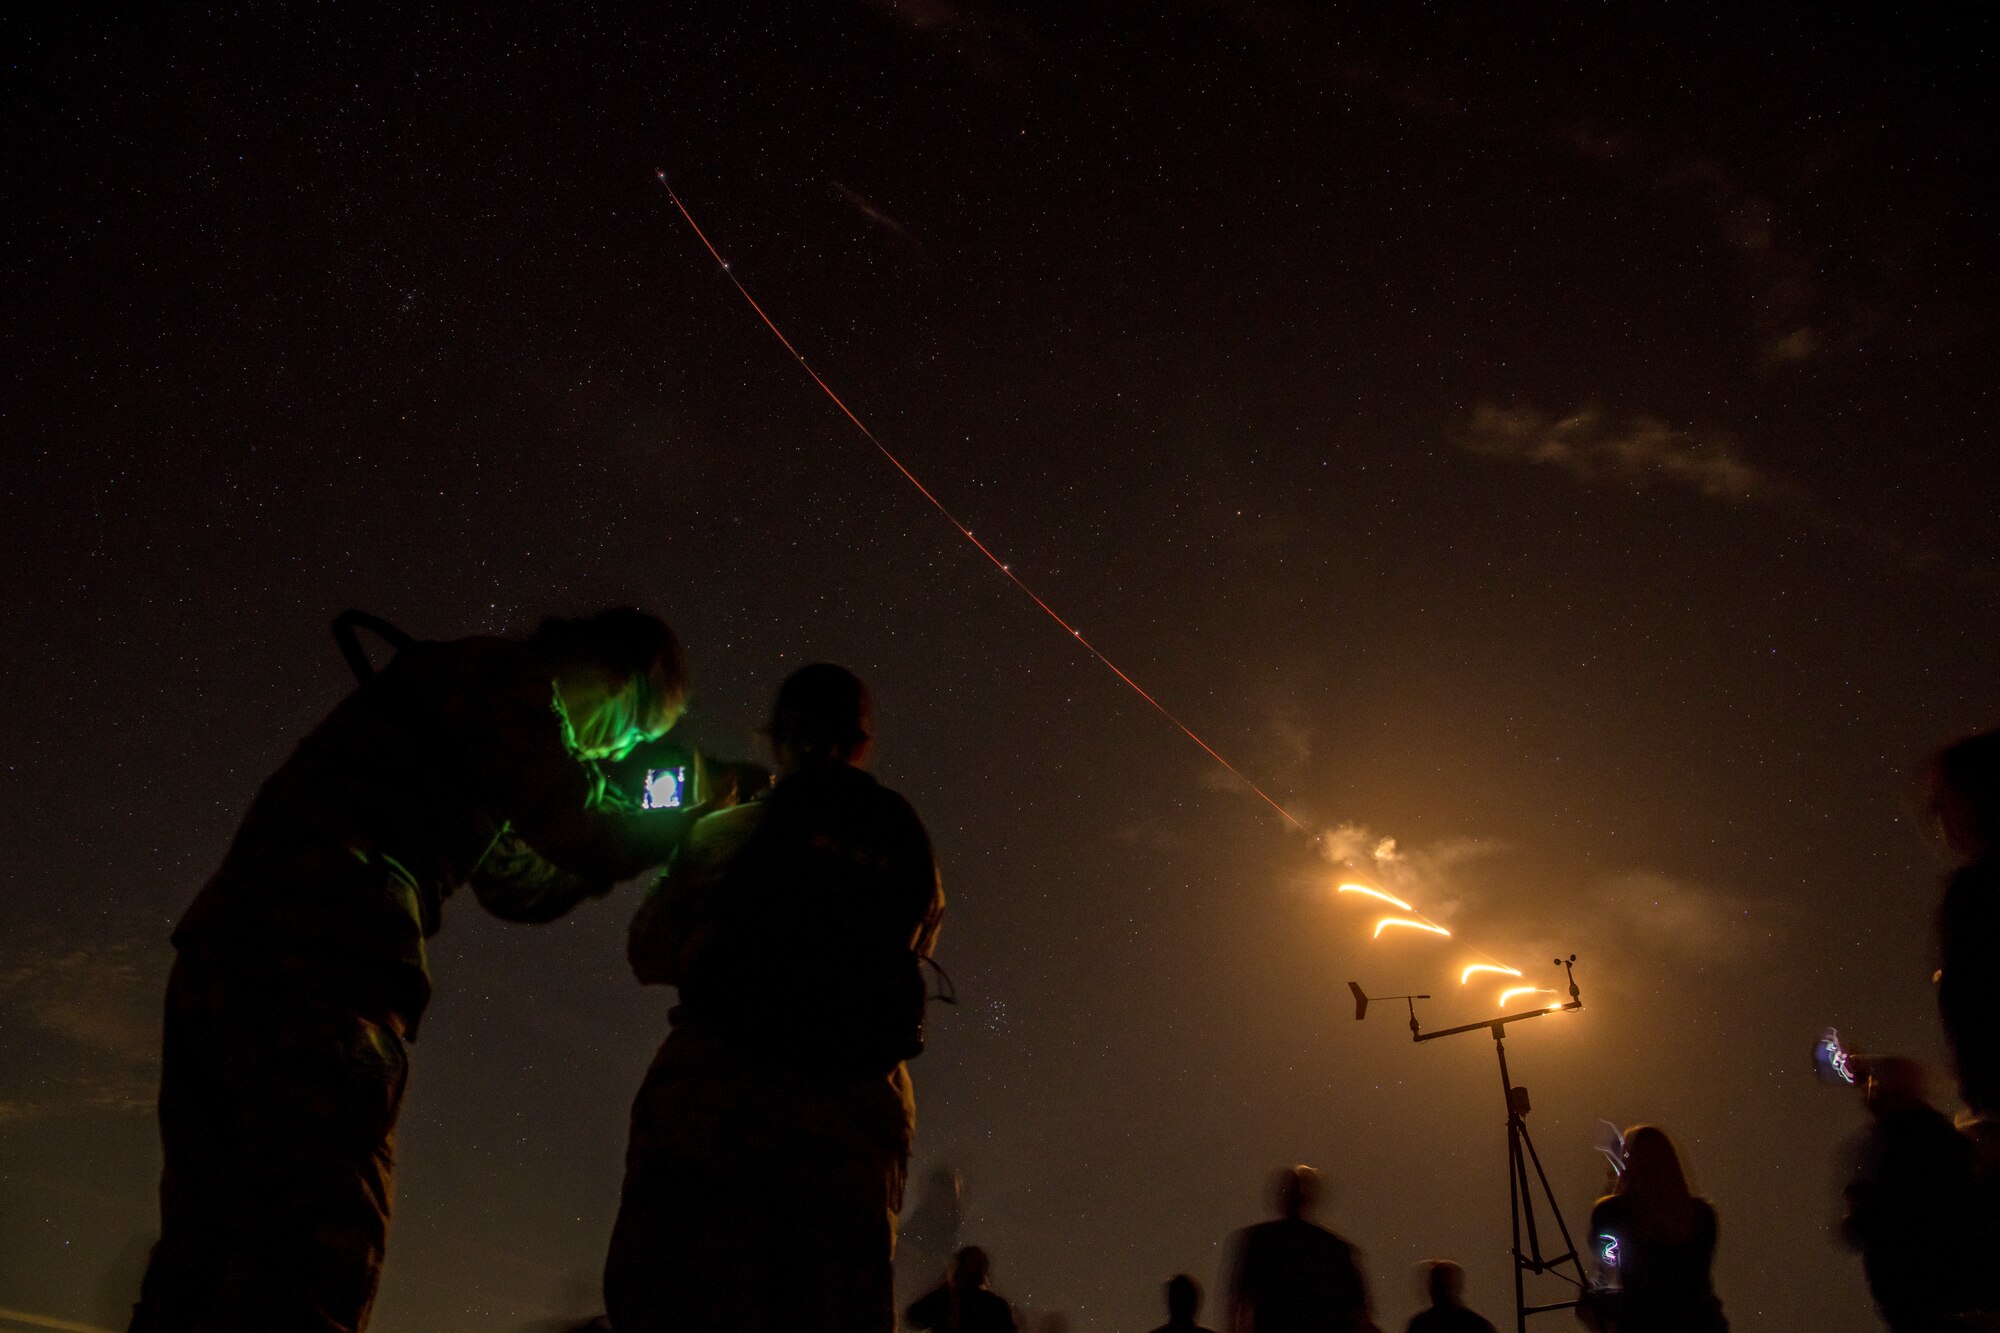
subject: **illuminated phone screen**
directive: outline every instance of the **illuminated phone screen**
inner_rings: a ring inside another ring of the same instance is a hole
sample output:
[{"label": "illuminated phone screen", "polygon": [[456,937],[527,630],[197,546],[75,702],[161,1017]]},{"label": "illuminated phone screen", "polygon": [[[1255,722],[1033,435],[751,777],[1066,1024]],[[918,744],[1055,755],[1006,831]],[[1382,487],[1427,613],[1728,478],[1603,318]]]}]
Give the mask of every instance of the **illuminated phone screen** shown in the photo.
[{"label": "illuminated phone screen", "polygon": [[1856,1081],[1856,1073],[1851,1063],[1849,1054],[1835,1029],[1827,1028],[1814,1048],[1814,1060],[1816,1071],[1824,1082],[1853,1085]]},{"label": "illuminated phone screen", "polygon": [[649,770],[646,776],[641,799],[642,809],[681,809],[687,804],[687,768],[682,766]]}]

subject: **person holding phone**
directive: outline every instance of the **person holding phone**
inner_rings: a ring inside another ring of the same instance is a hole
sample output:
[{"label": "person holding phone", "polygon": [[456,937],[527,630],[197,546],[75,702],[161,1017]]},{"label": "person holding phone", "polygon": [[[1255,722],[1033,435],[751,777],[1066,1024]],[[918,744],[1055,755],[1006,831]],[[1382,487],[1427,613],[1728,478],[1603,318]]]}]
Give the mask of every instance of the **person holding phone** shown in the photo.
[{"label": "person holding phone", "polygon": [[1717,1213],[1709,1201],[1691,1193],[1678,1151],[1668,1133],[1654,1125],[1637,1125],[1623,1134],[1622,1167],[1612,1193],[1596,1201],[1588,1226],[1598,1276],[1576,1309],[1581,1323],[1605,1333],[1727,1333],[1729,1326],[1712,1284],[1711,1270],[1719,1233]]},{"label": "person holding phone", "polygon": [[1937,999],[1962,1101],[1976,1122],[1971,1127],[1991,1168],[2000,1158],[2000,729],[1967,736],[1944,747],[1931,759],[1926,775],[1925,800],[1941,840],[1961,861],[1950,877],[1937,913],[1938,954]]},{"label": "person holding phone", "polygon": [[552,619],[521,641],[495,638],[419,643],[373,621],[400,649],[377,674],[350,634],[342,646],[364,681],[306,737],[255,797],[222,863],[173,933],[178,955],[167,989],[159,1120],[165,1160],[160,1190],[161,1228],[131,1325],[133,1333],[226,1329],[360,1333],[372,1309],[391,1215],[394,1130],[408,1074],[407,1052],[432,992],[425,942],[439,929],[444,901],[467,883],[487,909],[510,920],[546,922],[665,859],[704,809],[646,812],[608,785],[599,766],[670,730],[684,708],[688,678],[680,642],[660,619],[623,607],[578,620]]}]

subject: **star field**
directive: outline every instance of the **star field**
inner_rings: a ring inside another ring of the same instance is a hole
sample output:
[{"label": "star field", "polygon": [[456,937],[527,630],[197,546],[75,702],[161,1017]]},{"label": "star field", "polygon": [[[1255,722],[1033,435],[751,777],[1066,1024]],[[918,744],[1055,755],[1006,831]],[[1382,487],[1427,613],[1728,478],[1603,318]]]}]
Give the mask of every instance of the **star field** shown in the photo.
[{"label": "star field", "polygon": [[[1499,1322],[1508,1294],[1502,1115],[1483,1038],[1412,1046],[1397,1012],[1354,1024],[1345,986],[1434,992],[1427,1025],[1481,1017],[1459,939],[1559,986],[1540,961],[1574,952],[1586,1007],[1509,1038],[1538,1146],[1573,1224],[1603,1186],[1596,1121],[1665,1125],[1722,1218],[1716,1285],[1737,1328],[1870,1327],[1859,1263],[1836,1244],[1834,1170],[1860,1108],[1811,1080],[1810,1042],[1831,1023],[1859,1046],[1940,1059],[1927,928],[1944,862],[1916,824],[1909,776],[1934,743],[1995,721],[1996,527],[1992,20],[1927,12],[1784,16],[1700,7],[1337,10],[1225,2],[1142,16],[936,0],[672,5],[644,17],[543,7],[302,7],[4,19],[7,208],[0,226],[0,576],[12,639],[0,673],[0,1307],[119,1328],[154,1222],[157,1011],[173,922],[213,867],[256,786],[348,686],[326,622],[359,605],[427,638],[528,629],[539,615],[632,600],[676,625],[696,672],[688,735],[721,755],[751,758],[771,690],[804,661],[839,660],[872,683],[880,711],[879,775],[925,816],[950,896],[940,955],[961,993],[917,1064],[918,1160],[966,1173],[969,1238],[992,1251],[998,1290],[1081,1333],[1153,1328],[1175,1271],[1218,1289],[1227,1233],[1262,1216],[1266,1173],[1301,1160],[1327,1173],[1326,1219],[1361,1246],[1385,1328],[1417,1308],[1416,1262],[1458,1258],[1474,1305]],[[633,1095],[672,1001],[624,969],[630,888],[551,927],[514,927],[450,903],[400,1143],[400,1206],[375,1328],[389,1333],[548,1329],[593,1309]],[[1347,875],[1079,649],[888,467],[760,327],[659,189],[663,170],[739,278],[832,387],[1009,570],[1331,846],[1398,850],[1365,868],[1455,933],[1421,940],[1332,892]]]}]

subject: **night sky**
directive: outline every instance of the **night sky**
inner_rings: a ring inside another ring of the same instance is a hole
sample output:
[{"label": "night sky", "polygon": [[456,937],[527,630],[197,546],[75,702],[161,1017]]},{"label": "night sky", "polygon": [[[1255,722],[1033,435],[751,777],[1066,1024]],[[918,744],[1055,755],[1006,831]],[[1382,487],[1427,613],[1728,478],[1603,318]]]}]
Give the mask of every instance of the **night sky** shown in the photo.
[{"label": "night sky", "polygon": [[[1937,741],[2000,721],[1992,654],[2000,610],[1995,448],[1996,23],[1923,7],[1302,6],[1008,7],[982,0],[661,6],[643,17],[555,7],[248,5],[174,17],[0,18],[0,606],[0,1308],[120,1328],[154,1224],[158,1012],[172,923],[213,868],[256,786],[351,685],[325,625],[353,605],[432,638],[528,630],[540,616],[635,601],[677,626],[697,675],[686,735],[745,758],[777,682],[808,660],[849,664],[877,693],[880,774],[926,816],[950,897],[940,956],[961,991],[918,1064],[918,1171],[957,1166],[999,1290],[1078,1333],[1135,1333],[1162,1321],[1158,1284],[1185,1269],[1217,1291],[1229,1231],[1261,1217],[1269,1171],[1302,1160],[1327,1173],[1324,1218],[1362,1246],[1385,1327],[1414,1310],[1420,1259],[1459,1258],[1476,1308],[1509,1319],[1503,1105],[1485,1036],[1411,1046],[1398,1008],[1355,1025],[1344,985],[1433,991],[1430,1024],[1490,1016],[1495,988],[1457,983],[1476,948],[1558,986],[1549,958],[1574,951],[1586,1009],[1512,1029],[1536,1141],[1574,1227],[1604,1184],[1595,1121],[1665,1125],[1722,1217],[1717,1286],[1739,1329],[1873,1328],[1858,1262],[1835,1242],[1838,1162],[1860,1107],[1810,1076],[1819,1029],[1938,1062],[1928,922],[1945,862],[1917,819],[1911,774]],[[631,886],[550,928],[507,926],[453,900],[401,1135],[400,1209],[375,1327],[385,1333],[525,1332],[588,1311],[616,1202],[627,1110],[672,1002],[624,968]],[[759,324],[670,205],[658,169],[808,360],[958,516],[1100,648],[1316,833],[1293,830],[1013,589],[849,425]],[[1332,892],[1358,873],[1458,932],[1368,938],[1376,914]]]}]

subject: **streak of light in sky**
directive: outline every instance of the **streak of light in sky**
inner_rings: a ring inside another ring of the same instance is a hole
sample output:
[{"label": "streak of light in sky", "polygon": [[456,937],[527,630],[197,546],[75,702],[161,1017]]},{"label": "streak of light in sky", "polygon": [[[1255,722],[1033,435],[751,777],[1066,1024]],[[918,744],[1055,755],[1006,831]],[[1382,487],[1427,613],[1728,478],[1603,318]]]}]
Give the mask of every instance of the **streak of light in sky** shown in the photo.
[{"label": "streak of light in sky", "polygon": [[1378,940],[1384,930],[1393,927],[1406,928],[1433,933],[1442,936],[1449,937],[1451,933],[1448,929],[1433,923],[1404,918],[1384,918],[1375,925],[1374,936]]},{"label": "streak of light in sky", "polygon": [[1406,912],[1415,910],[1410,904],[1379,889],[1354,883],[1344,883],[1338,886],[1337,892],[1343,894],[1352,893],[1365,895],[1381,901]]}]

